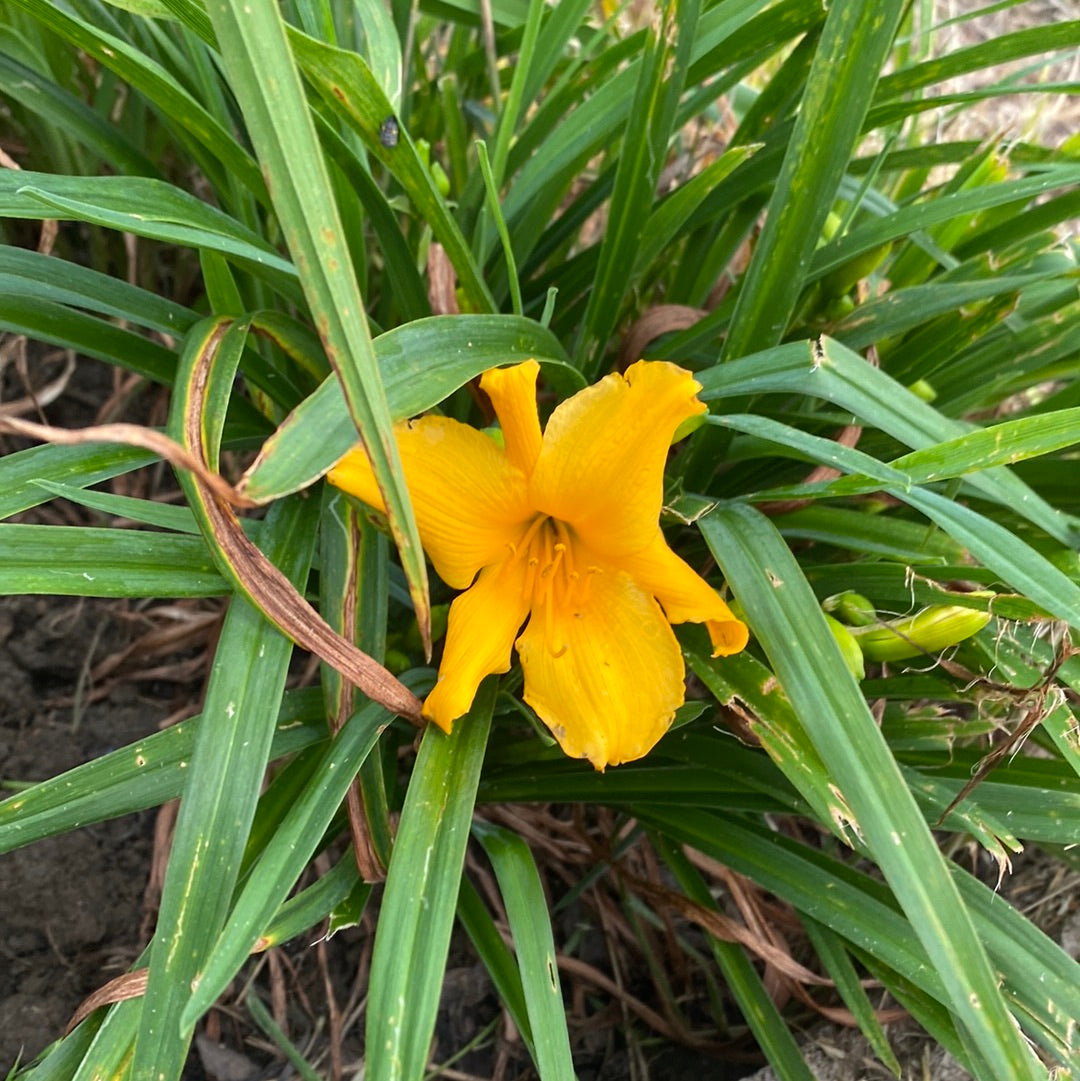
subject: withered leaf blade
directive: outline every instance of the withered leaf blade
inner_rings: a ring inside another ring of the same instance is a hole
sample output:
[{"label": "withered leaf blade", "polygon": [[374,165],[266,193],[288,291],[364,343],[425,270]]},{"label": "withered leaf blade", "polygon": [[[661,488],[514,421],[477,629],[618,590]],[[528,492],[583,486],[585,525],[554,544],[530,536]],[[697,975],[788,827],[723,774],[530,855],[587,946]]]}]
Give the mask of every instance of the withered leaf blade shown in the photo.
[{"label": "withered leaf blade", "polygon": [[146,991],[148,970],[144,968],[123,974],[111,980],[85,998],[75,1011],[64,1030],[65,1037],[93,1012],[99,1008],[142,996]]},{"label": "withered leaf blade", "polygon": [[78,445],[92,443],[118,443],[142,448],[158,455],[172,465],[192,472],[217,499],[237,507],[255,507],[254,502],[238,492],[222,477],[209,468],[200,458],[164,434],[153,429],[127,423],[114,423],[75,429],[60,428],[10,416],[0,416],[0,431],[61,445]]},{"label": "withered leaf blade", "polygon": [[192,472],[190,489],[193,496],[193,507],[213,542],[221,567],[251,602],[286,635],[336,669],[367,696],[390,711],[420,724],[421,702],[383,666],[331,628],[286,577],[245,534],[227,499],[219,497],[214,487],[204,483],[203,476],[207,469],[206,449],[214,434],[204,429],[204,420],[212,390],[218,389],[214,381],[214,366],[223,340],[233,324],[233,320],[216,320],[210,325],[178,374],[176,408],[181,409],[182,444],[202,468]]}]

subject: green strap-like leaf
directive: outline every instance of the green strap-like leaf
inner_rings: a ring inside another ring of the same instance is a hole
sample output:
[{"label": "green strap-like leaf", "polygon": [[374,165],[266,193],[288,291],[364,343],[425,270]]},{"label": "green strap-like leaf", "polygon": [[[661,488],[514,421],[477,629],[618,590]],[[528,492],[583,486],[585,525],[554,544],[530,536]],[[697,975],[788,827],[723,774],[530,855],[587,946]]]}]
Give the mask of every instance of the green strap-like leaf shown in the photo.
[{"label": "green strap-like leaf", "polygon": [[210,5],[209,12],[221,47],[226,73],[242,109],[252,142],[268,179],[272,199],[288,245],[301,272],[301,284],[330,361],[340,383],[355,429],[361,433],[380,489],[423,633],[427,634],[429,606],[426,567],[407,490],[357,280],[349,258],[345,236],[302,83],[288,43],[286,27],[276,4],[228,0]]},{"label": "green strap-like leaf", "polygon": [[505,942],[488,908],[467,875],[461,881],[457,907],[457,919],[475,948],[502,1003],[517,1027],[523,1040],[532,1053],[532,1033],[519,969],[513,954]]},{"label": "green strap-like leaf", "polygon": [[883,102],[953,77],[1028,56],[1080,45],[1080,20],[1060,21],[1048,20],[1046,25],[1033,26],[988,40],[966,48],[950,50],[947,55],[937,57],[893,73],[880,80],[877,98]]},{"label": "green strap-like leaf", "polygon": [[574,1081],[574,1073],[547,901],[532,855],[524,841],[506,829],[486,823],[476,822],[473,829],[494,867],[514,941],[533,1039],[533,1052],[539,1075],[547,1081]]},{"label": "green strap-like leaf", "polygon": [[75,177],[7,170],[0,172],[0,217],[86,221],[112,229],[184,246],[209,248],[236,258],[255,271],[265,273],[270,281],[283,284],[295,278],[296,271],[267,241],[221,211],[166,182],[144,177]]},{"label": "green strap-like leaf", "polygon": [[[133,1077],[154,1077],[169,1081],[180,1077],[191,1033],[181,1030],[181,1017],[192,994],[196,975],[204,968],[226,918],[267,763],[292,644],[241,596],[232,600],[215,655],[216,660],[191,761],[167,871],[156,934],[151,948],[149,976],[131,1070]],[[314,548],[313,514],[317,509],[309,500],[280,501],[269,511],[263,536],[267,554],[297,584],[302,586]]]},{"label": "green strap-like leaf", "polygon": [[[701,398],[711,401],[726,396],[766,393],[797,393],[824,398],[853,413],[859,419],[917,450],[962,435],[968,430],[964,425],[938,412],[906,388],[840,344],[825,338],[813,343],[789,343],[761,353],[695,373],[702,386]],[[967,482],[984,495],[1007,506],[1067,546],[1076,547],[1080,536],[1075,522],[1052,507],[1013,474],[993,469],[970,475]]]},{"label": "green strap-like leaf", "polygon": [[902,1071],[872,1004],[840,936],[824,925],[804,916],[803,925],[818,957],[836,985],[837,990],[857,1021],[860,1028],[880,1060],[898,1078],[902,1076]]},{"label": "green strap-like leaf", "polygon": [[831,331],[832,336],[849,348],[859,350],[890,336],[904,333],[941,315],[949,315],[974,302],[1018,291],[1027,286],[1057,276],[1053,271],[1041,273],[995,277],[972,282],[952,282],[939,279],[930,284],[890,291],[880,298],[860,306]]},{"label": "green strap-like leaf", "polygon": [[237,972],[302,873],[344,797],[360,765],[391,718],[385,710],[370,701],[347,722],[314,769],[312,780],[299,794],[252,869],[222,931],[196,979],[198,983],[185,1008],[180,1022],[182,1029],[189,1032]]},{"label": "green strap-like leaf", "polygon": [[199,317],[193,311],[160,295],[89,267],[38,252],[0,244],[0,292],[7,294],[22,292],[30,296],[84,309],[132,323],[165,335],[178,336],[189,330]]},{"label": "green strap-like leaf", "polygon": [[641,57],[641,66],[616,171],[609,216],[600,250],[598,264],[580,329],[580,347],[575,351],[583,368],[594,378],[601,366],[603,354],[622,310],[622,300],[632,284],[626,269],[632,265],[653,204],[658,178],[664,163],[691,52],[701,6],[698,0],[673,0],[662,5],[659,24],[648,29]]},{"label": "green strap-like leaf", "polygon": [[[810,449],[812,457],[854,473],[877,477],[883,490],[923,513],[987,567],[1009,584],[1051,614],[1080,629],[1080,586],[1012,531],[956,501],[932,490],[888,479],[898,473],[862,452],[800,431],[766,417],[724,418],[733,425],[789,445]],[[815,455],[812,448],[820,448]]]},{"label": "green strap-like leaf", "polygon": [[812,282],[865,253],[870,252],[891,241],[907,237],[929,227],[1017,201],[1030,200],[1059,188],[1080,183],[1080,165],[1064,163],[1039,170],[1033,175],[955,192],[902,207],[884,216],[876,217],[857,226],[847,233],[831,241],[812,254],[811,264],[804,272],[804,282]]},{"label": "green strap-like leaf", "polygon": [[[713,954],[750,1028],[780,1081],[814,1081],[792,1033],[754,967],[739,945],[709,936],[709,943]],[[661,835],[659,846],[664,859],[691,900],[709,909],[716,909],[716,902],[700,873],[690,862],[680,848]]]},{"label": "green strap-like leaf", "polygon": [[950,1006],[965,1026],[971,1043],[981,1048],[1000,1076],[1035,1081],[1042,1072],[1020,1035],[1003,1002],[997,981],[927,826],[844,660],[797,562],[767,519],[747,506],[734,504],[720,507],[700,522],[702,533],[745,610],[753,632],[764,649],[801,722],[850,807],[860,833],[904,909],[948,993]]},{"label": "green strap-like leaf", "polygon": [[69,13],[64,7],[49,0],[10,0],[14,5],[27,12],[73,47],[84,52],[108,70],[113,71],[151,102],[185,143],[188,150],[208,175],[223,183],[228,176],[236,177],[257,198],[266,199],[266,188],[255,162],[236,140],[231,132],[216,119],[162,67],[132,45]]},{"label": "green strap-like leaf", "polygon": [[836,0],[828,6],[828,14],[781,170],[766,215],[766,222],[743,281],[723,354],[730,360],[780,343],[799,298],[814,249],[855,146],[882,67],[890,49],[904,6],[901,0],[879,0],[870,11],[863,0]]},{"label": "green strap-like leaf", "polygon": [[[403,419],[435,406],[457,388],[489,368],[533,358],[543,362],[545,374],[565,393],[583,386],[580,374],[570,367],[562,347],[551,333],[531,320],[513,316],[462,315],[433,317],[404,325],[376,338],[374,348],[394,420]],[[268,442],[244,482],[244,493],[259,503],[310,485],[357,442],[355,428],[350,424],[339,385],[329,379],[293,411]]]},{"label": "green strap-like leaf", "polygon": [[383,123],[394,118],[394,109],[362,56],[317,41],[290,28],[290,42],[304,73],[334,110],[342,114],[362,137],[369,152],[380,159],[401,183],[421,215],[445,249],[461,281],[462,288],[476,311],[495,311],[494,302],[463,237],[436,185],[430,170],[421,159],[409,134],[399,126],[397,140],[389,147],[381,139]]},{"label": "green strap-like leaf", "polygon": [[125,368],[158,383],[167,384],[172,382],[176,364],[176,354],[161,344],[94,316],[24,292],[5,292],[0,295],[0,328],[14,334],[23,334],[36,340],[81,353]]},{"label": "green strap-like leaf", "polygon": [[230,591],[201,538],[151,532],[77,527],[6,524],[0,525],[0,594],[31,594],[112,597],[196,597],[219,596]]},{"label": "green strap-like leaf", "polygon": [[48,481],[85,487],[125,473],[158,460],[155,455],[140,448],[107,444],[88,444],[71,446],[51,445],[37,446],[0,458],[0,521],[49,500],[53,496],[37,481]]},{"label": "green strap-like leaf", "polygon": [[20,106],[36,114],[49,125],[54,125],[81,142],[119,173],[126,175],[160,176],[159,168],[109,120],[52,80],[44,77],[31,67],[10,56],[0,53],[0,92],[17,99]]},{"label": "green strap-like leaf", "polygon": [[[37,784],[0,803],[0,852],[5,852],[47,837],[161,804],[181,795],[201,716],[196,716]],[[284,694],[270,751],[272,759],[291,754],[325,738],[321,695],[316,687]]]},{"label": "green strap-like leaf", "polygon": [[429,725],[409,784],[388,874],[375,941],[367,1009],[367,1081],[419,1081],[423,1077],[438,1006],[470,822],[494,704],[495,684],[491,679],[482,685],[470,712],[456,721],[451,737]]}]

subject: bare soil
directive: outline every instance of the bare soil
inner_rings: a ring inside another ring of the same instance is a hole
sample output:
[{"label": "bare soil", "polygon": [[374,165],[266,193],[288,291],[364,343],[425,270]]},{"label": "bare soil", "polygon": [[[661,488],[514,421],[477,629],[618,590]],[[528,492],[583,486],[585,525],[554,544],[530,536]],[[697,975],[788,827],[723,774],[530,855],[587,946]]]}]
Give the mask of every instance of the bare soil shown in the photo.
[{"label": "bare soil", "polygon": [[[0,1074],[22,1053],[25,1060],[57,1037],[81,999],[132,964],[138,949],[140,911],[152,846],[152,814],[141,814],[49,839],[0,857],[0,1043]],[[128,683],[103,701],[78,708],[74,694],[91,659],[88,648],[119,649],[129,633],[104,602],[32,597],[0,597],[0,776],[6,784],[42,780],[153,732],[164,710],[162,701]]]}]

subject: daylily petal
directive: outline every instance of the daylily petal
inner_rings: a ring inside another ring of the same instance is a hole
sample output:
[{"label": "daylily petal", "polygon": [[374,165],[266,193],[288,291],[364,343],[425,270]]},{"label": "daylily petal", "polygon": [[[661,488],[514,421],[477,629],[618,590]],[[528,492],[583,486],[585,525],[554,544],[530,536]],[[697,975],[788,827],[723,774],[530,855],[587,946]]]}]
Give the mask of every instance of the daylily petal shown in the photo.
[{"label": "daylily petal", "polygon": [[447,634],[438,682],[424,703],[423,714],[449,733],[453,721],[465,714],[471,706],[479,684],[488,674],[505,672],[510,668],[513,642],[528,614],[529,599],[525,590],[525,580],[528,569],[523,559],[506,559],[502,564],[485,568],[470,589],[456,598],[450,608]]},{"label": "daylily petal", "polygon": [[718,593],[683,560],[670,549],[661,531],[657,527],[653,542],[641,552],[620,558],[619,565],[659,601],[670,623],[692,622],[705,623],[713,646],[713,656],[726,656],[740,651],[747,645],[748,633],[746,625],[736,617]]},{"label": "daylily petal", "polygon": [[666,731],[684,696],[684,667],[679,647],[658,603],[625,574],[611,567],[592,573],[584,599],[575,605],[535,611],[516,644],[525,674],[524,697],[555,736],[568,756],[586,758],[598,769],[643,757]]},{"label": "daylily petal", "polygon": [[500,423],[507,453],[511,461],[526,477],[531,474],[541,450],[542,436],[536,401],[536,382],[540,365],[533,359],[507,368],[489,370],[481,377],[480,386],[490,399]]},{"label": "daylily petal", "polygon": [[664,468],[667,450],[679,424],[707,409],[695,396],[700,387],[689,372],[665,362],[637,362],[623,375],[612,374],[557,406],[544,431],[543,447],[530,480],[530,492],[535,507],[568,523],[591,548],[610,559],[643,549],[653,538],[662,504]]},{"label": "daylily petal", "polygon": [[[502,561],[510,545],[516,542],[533,513],[528,505],[526,478],[512,463],[506,452],[492,439],[478,431],[447,417],[427,416],[415,421],[395,426],[395,433],[421,541],[440,577],[454,589],[467,589],[481,568]],[[377,509],[386,510],[367,456],[359,445],[342,458],[328,474],[329,481]]]}]

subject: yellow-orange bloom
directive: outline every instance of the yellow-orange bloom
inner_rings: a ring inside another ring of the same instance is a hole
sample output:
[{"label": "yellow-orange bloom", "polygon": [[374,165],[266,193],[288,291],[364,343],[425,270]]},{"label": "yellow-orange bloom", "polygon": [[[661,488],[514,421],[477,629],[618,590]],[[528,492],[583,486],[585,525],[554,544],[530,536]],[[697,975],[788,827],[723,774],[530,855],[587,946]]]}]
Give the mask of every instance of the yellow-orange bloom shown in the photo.
[{"label": "yellow-orange bloom", "polygon": [[[424,715],[446,730],[469,709],[482,678],[509,670],[515,644],[524,670],[524,696],[570,757],[585,757],[598,769],[644,756],[667,730],[684,696],[684,664],[670,624],[693,620],[707,625],[715,655],[733,654],[746,646],[747,630],[712,587],[669,548],[659,527],[665,456],[678,426],[706,409],[696,396],[700,388],[688,372],[664,362],[637,362],[623,375],[612,374],[557,406],[542,432],[536,404],[537,362],[488,371],[480,381],[499,418],[504,443],[447,417],[429,416],[396,426],[396,437],[422,543],[439,575],[453,588],[465,591],[452,604],[438,682],[424,704]],[[358,446],[329,471],[329,481],[373,506],[384,509],[366,454]]]}]

